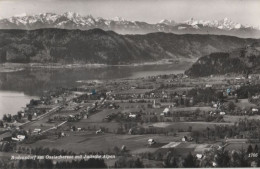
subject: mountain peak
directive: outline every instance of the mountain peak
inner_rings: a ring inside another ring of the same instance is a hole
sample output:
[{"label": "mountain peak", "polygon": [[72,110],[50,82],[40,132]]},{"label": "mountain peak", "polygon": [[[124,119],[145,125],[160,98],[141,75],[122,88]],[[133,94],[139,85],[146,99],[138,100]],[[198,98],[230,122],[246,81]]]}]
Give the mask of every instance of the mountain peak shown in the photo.
[{"label": "mountain peak", "polygon": [[248,38],[249,37],[255,38],[260,37],[260,33],[259,28],[250,26],[245,26],[239,23],[234,22],[230,19],[226,17],[226,18],[219,20],[199,20],[192,18],[186,21],[177,23],[174,20],[164,19],[159,22],[154,24],[150,24],[145,22],[140,22],[130,21],[125,19],[121,17],[116,17],[112,19],[95,18],[91,15],[83,16],[75,12],[66,12],[62,14],[48,13],[42,13],[34,15],[28,15],[24,13],[19,15],[4,19],[0,19],[0,29],[28,29],[51,28],[76,29],[87,30],[95,28],[99,28],[105,30],[111,30],[121,34],[142,34],[154,32],[161,32],[184,33],[193,34],[191,33],[202,34],[216,34],[229,35]]},{"label": "mountain peak", "polygon": [[116,18],[115,16],[112,20],[114,21],[121,22],[127,21],[127,20],[121,17],[116,16]]},{"label": "mountain peak", "polygon": [[176,25],[176,22],[173,20],[164,19],[158,22],[161,24],[172,25],[172,26]]},{"label": "mountain peak", "polygon": [[80,15],[78,13],[69,11],[70,12],[64,12],[66,13],[62,14],[70,19],[73,18],[80,17]]},{"label": "mountain peak", "polygon": [[239,23],[237,23],[233,21],[229,18],[226,17],[220,20],[196,20],[192,18],[191,19],[184,22],[183,23],[193,26],[200,24],[204,26],[215,28],[226,30],[237,29],[244,28],[245,26]]}]

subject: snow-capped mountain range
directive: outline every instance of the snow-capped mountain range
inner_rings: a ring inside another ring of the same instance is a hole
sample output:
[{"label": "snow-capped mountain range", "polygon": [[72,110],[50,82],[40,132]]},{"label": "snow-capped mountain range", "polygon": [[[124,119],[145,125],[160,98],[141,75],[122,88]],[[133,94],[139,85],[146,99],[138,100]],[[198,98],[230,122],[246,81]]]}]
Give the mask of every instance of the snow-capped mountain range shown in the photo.
[{"label": "snow-capped mountain range", "polygon": [[47,13],[43,13],[36,15],[28,15],[24,14],[18,15],[8,18],[0,19],[0,29],[28,29],[53,28],[74,29],[89,30],[87,29],[99,28],[105,30],[111,30],[123,34],[142,34],[154,32],[168,32],[180,34],[186,34],[184,33],[195,34],[216,34],[229,35],[241,37],[260,38],[260,29],[256,27],[244,25],[234,22],[227,18],[220,20],[207,21],[201,20],[190,19],[190,20],[179,23],[172,20],[167,20],[165,19],[155,24],[150,24],[145,22],[137,21],[129,21],[122,18],[118,17],[112,19],[96,18],[90,15],[86,16],[82,16],[77,13],[71,12],[67,12],[63,14]]}]

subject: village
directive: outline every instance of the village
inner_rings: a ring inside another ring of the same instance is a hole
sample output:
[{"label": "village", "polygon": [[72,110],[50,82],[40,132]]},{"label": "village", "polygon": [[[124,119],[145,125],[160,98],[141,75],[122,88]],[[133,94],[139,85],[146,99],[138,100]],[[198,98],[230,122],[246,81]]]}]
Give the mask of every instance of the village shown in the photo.
[{"label": "village", "polygon": [[121,158],[130,159],[141,159],[143,167],[185,167],[189,166],[186,159],[191,156],[195,159],[196,166],[213,167],[223,167],[215,156],[218,152],[237,153],[241,155],[242,149],[245,153],[247,165],[253,167],[259,165],[258,149],[260,137],[260,114],[259,110],[260,96],[260,76],[256,74],[244,75],[245,76],[230,74],[196,78],[191,78],[184,74],[171,74],[132,79],[123,79],[85,82],[80,86],[69,88],[58,88],[47,92],[37,100],[31,100],[23,111],[19,111],[16,115],[5,115],[0,123],[0,148],[3,158],[9,159],[9,154],[38,154],[46,155],[50,154],[57,155],[105,154],[115,156],[115,158],[105,160],[106,165],[110,167],[125,167]]}]

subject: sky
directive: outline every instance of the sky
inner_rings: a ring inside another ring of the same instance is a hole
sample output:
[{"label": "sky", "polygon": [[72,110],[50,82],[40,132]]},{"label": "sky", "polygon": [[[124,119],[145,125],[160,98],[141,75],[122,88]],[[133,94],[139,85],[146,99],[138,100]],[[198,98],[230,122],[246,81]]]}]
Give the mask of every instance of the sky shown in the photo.
[{"label": "sky", "polygon": [[226,17],[234,21],[245,25],[260,26],[260,0],[0,0],[0,17],[4,18],[25,13],[28,15],[49,12],[60,14],[69,11],[76,12],[83,16],[90,14],[95,17],[102,17],[108,19],[118,16],[128,20],[143,21],[150,23],[156,23],[163,19],[173,20],[179,22],[187,20],[191,18],[197,19],[208,20],[222,19]]}]

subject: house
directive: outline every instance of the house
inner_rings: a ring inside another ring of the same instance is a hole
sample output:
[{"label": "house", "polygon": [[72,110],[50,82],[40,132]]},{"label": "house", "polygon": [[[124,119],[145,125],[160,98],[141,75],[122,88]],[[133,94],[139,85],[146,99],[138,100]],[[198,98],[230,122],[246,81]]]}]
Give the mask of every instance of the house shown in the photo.
[{"label": "house", "polygon": [[170,111],[169,108],[166,108],[162,111],[164,112],[160,114],[166,116],[169,115]]},{"label": "house", "polygon": [[25,139],[25,135],[17,135],[17,137],[12,137],[12,140],[17,141],[23,141]]},{"label": "house", "polygon": [[131,118],[136,118],[138,116],[135,114],[130,113],[129,116]]},{"label": "house", "polygon": [[225,115],[227,113],[223,112],[220,112],[220,115]]},{"label": "house", "polygon": [[148,139],[148,145],[150,145],[150,146],[156,143],[154,139]]},{"label": "house", "polygon": [[65,137],[65,133],[63,132],[61,132],[61,137]]},{"label": "house", "polygon": [[100,129],[96,131],[96,134],[100,134],[104,132]]},{"label": "house", "polygon": [[201,154],[196,154],[197,159],[202,159],[203,155]]},{"label": "house", "polygon": [[41,129],[39,129],[35,128],[33,131],[33,133],[40,133],[41,131]]},{"label": "house", "polygon": [[218,106],[218,104],[214,102],[212,102],[212,107],[217,108]]},{"label": "house", "polygon": [[126,151],[126,146],[124,144],[121,148],[121,151]]},{"label": "house", "polygon": [[257,96],[252,96],[252,99],[259,99],[259,95],[255,95]]},{"label": "house", "polygon": [[21,141],[25,139],[25,135],[17,135],[17,138]]},{"label": "house", "polygon": [[212,88],[212,85],[210,84],[206,84],[205,87],[208,88]]},{"label": "house", "polygon": [[163,112],[164,113],[169,113],[169,111],[170,113],[169,108],[165,108]]},{"label": "house", "polygon": [[70,118],[75,118],[75,116],[73,115],[69,115]]},{"label": "house", "polygon": [[183,136],[182,141],[184,142],[188,141],[188,140],[187,136]]}]

